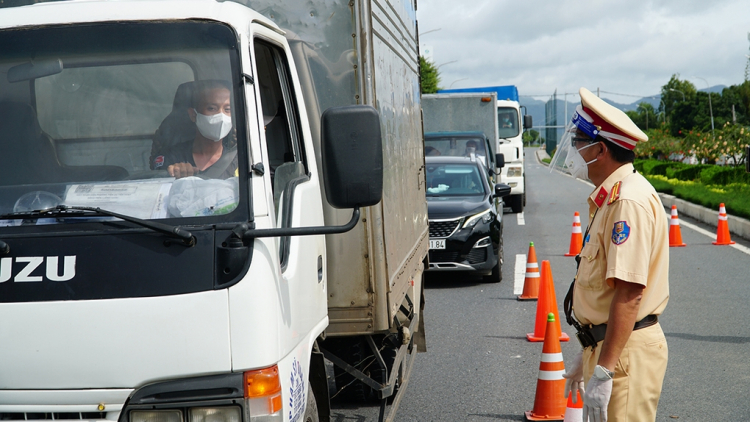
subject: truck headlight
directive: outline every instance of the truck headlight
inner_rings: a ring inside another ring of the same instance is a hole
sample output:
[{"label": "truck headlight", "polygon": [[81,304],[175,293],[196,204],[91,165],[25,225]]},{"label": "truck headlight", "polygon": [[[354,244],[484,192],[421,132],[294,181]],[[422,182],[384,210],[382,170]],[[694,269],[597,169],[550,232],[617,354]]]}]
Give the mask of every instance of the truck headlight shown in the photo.
[{"label": "truck headlight", "polygon": [[182,412],[179,410],[151,410],[147,411],[130,411],[130,422],[183,422]]},{"label": "truck headlight", "polygon": [[523,168],[521,167],[508,167],[507,172],[507,177],[521,177],[523,172]]},{"label": "truck headlight", "polygon": [[242,422],[241,412],[239,407],[235,406],[227,406],[223,407],[202,407],[189,409],[189,422]]},{"label": "truck headlight", "polygon": [[490,221],[492,217],[490,213],[490,209],[489,209],[468,217],[462,228],[473,228],[480,220],[480,219],[486,223]]}]

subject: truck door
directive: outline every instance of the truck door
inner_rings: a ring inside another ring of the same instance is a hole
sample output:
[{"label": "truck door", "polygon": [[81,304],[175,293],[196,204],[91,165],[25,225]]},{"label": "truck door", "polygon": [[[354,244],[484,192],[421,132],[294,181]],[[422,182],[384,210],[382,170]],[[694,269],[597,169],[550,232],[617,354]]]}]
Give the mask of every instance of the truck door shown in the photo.
[{"label": "truck door", "polygon": [[[251,53],[256,66],[255,89],[260,102],[257,106],[264,166],[270,177],[272,195],[270,207],[277,227],[299,227],[320,226],[324,225],[319,180],[312,172],[316,169],[309,130],[300,105],[302,101],[294,95],[299,91],[290,57],[284,47],[283,37],[265,28],[261,28],[254,40]],[[280,289],[288,294],[289,299],[284,318],[294,333],[302,335],[324,320],[327,311],[325,271],[324,236],[293,236],[277,238],[277,255],[281,274]]]}]

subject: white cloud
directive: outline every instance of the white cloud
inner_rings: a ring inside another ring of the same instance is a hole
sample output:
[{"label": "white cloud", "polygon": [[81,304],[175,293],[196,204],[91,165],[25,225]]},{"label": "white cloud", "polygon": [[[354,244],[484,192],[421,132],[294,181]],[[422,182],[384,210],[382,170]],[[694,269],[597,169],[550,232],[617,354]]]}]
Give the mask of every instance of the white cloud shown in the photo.
[{"label": "white cloud", "polygon": [[[417,14],[420,31],[441,30],[424,34],[420,41],[433,47],[436,65],[457,60],[440,68],[443,86],[461,87],[516,84],[521,94],[550,94],[556,89],[560,92],[577,92],[579,86],[635,95],[654,95],[677,72],[684,78],[700,75],[712,85],[742,83],[748,49],[750,2],[738,0],[707,1],[697,0],[679,0],[636,2],[609,1],[584,2],[569,0],[541,2],[533,1],[488,0],[471,2],[459,2],[443,0],[424,0],[419,2]],[[691,79],[700,89],[706,85],[701,79]],[[609,96],[615,101],[628,102],[625,97]]]}]

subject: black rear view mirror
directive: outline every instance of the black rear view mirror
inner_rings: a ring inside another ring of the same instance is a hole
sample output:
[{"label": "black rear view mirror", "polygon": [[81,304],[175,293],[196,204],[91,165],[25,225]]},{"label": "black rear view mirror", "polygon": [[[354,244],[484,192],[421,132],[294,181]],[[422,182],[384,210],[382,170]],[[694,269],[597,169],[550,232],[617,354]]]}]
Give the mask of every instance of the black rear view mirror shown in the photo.
[{"label": "black rear view mirror", "polygon": [[504,154],[500,153],[497,153],[496,156],[496,167],[499,168],[503,168],[505,164],[504,158]]},{"label": "black rear view mirror", "polygon": [[356,105],[352,106],[333,107],[326,110],[321,117],[322,162],[324,182],[328,201],[334,208],[351,208],[375,205],[381,200],[383,183],[383,157],[380,121],[378,111],[370,106]]},{"label": "black rear view mirror", "polygon": [[495,184],[494,191],[495,198],[496,197],[504,197],[509,196],[511,192],[511,188],[509,185],[501,183],[497,183],[499,184]]},{"label": "black rear view mirror", "polygon": [[524,115],[523,118],[523,128],[525,129],[529,129],[533,127],[532,115]]},{"label": "black rear view mirror", "polygon": [[7,78],[9,83],[24,81],[57,74],[61,73],[63,69],[63,62],[59,59],[49,60],[33,61],[14,66],[8,69]]}]

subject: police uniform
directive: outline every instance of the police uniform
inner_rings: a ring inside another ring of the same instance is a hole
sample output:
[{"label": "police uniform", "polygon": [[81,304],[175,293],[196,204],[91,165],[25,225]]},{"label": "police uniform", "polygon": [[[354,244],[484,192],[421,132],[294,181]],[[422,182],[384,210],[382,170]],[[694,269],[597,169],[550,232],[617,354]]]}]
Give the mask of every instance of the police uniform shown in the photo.
[{"label": "police uniform", "polygon": [[[668,359],[667,343],[657,319],[665,308],[669,297],[668,277],[669,263],[668,221],[663,205],[657,193],[647,180],[635,170],[632,164],[625,164],[613,172],[589,197],[589,224],[572,293],[572,311],[579,324],[598,333],[596,347],[585,347],[583,353],[583,379],[587,382],[591,379],[598,361],[603,337],[609,317],[611,303],[615,292],[613,282],[614,278],[644,286],[636,325],[619,357],[614,373],[612,391],[607,413],[609,421],[654,421]],[[601,135],[620,146],[631,149],[642,139],[622,131],[616,114],[611,120],[609,105],[582,89],[582,105],[584,113],[599,130]]]}]

